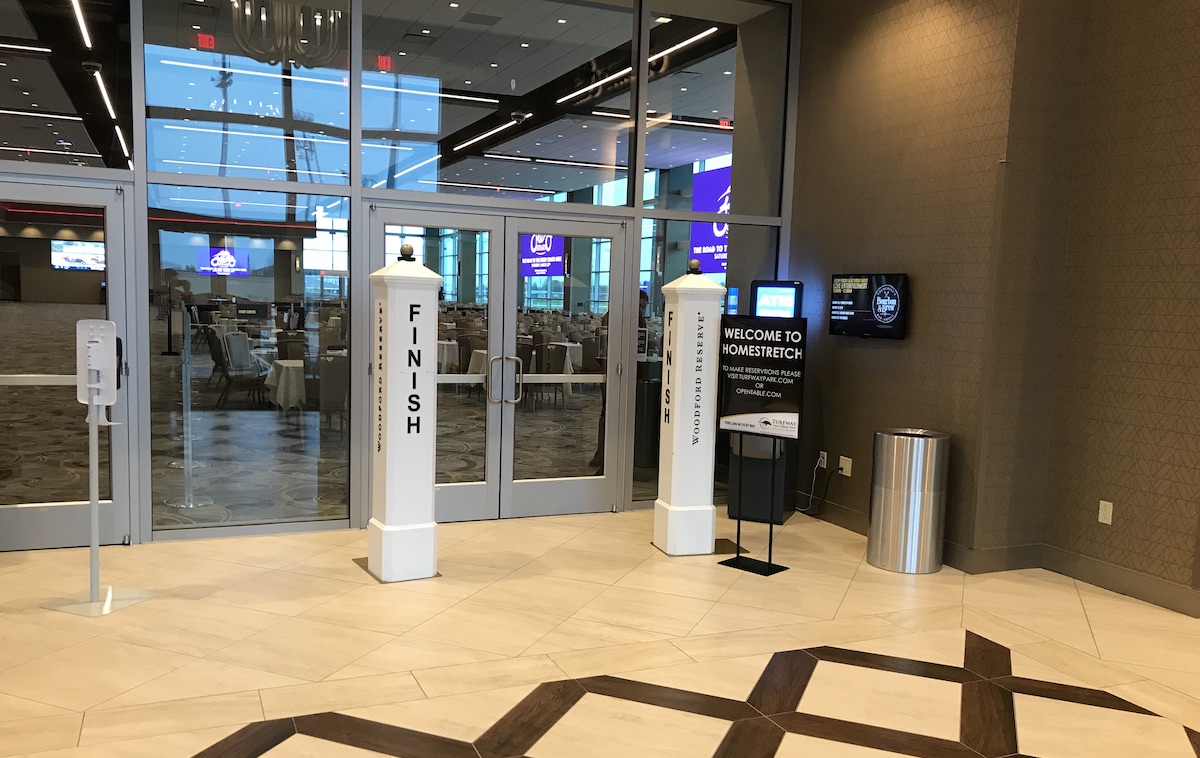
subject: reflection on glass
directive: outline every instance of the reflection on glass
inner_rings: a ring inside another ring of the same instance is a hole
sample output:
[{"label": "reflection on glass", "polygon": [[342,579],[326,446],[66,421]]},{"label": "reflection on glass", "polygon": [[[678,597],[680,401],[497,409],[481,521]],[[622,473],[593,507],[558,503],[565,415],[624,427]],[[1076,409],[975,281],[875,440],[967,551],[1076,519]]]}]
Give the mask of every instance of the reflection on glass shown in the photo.
[{"label": "reflection on glass", "polygon": [[348,518],[349,425],[348,201],[339,197],[150,185],[149,262],[156,303],[151,328],[151,402],[153,521],[155,529]]},{"label": "reflection on glass", "polygon": [[483,231],[388,225],[385,229],[385,247],[388,263],[393,262],[403,244],[412,244],[416,259],[443,277],[439,308],[438,347],[438,426],[436,460],[436,483],[485,482],[487,415],[484,379],[488,364],[488,316],[487,309],[489,232]]},{"label": "reflection on glass", "polygon": [[[0,374],[75,374],[77,320],[107,318],[105,284],[107,272],[104,211],[100,209],[10,203],[0,231]],[[0,505],[88,500],[88,440],[85,407],[76,402],[75,386],[0,386]],[[100,427],[100,497],[111,498],[109,429]]]},{"label": "reflection on glass", "polygon": [[402,3],[365,11],[363,88],[362,92],[364,184],[369,187],[598,205],[625,205],[630,123],[595,111],[601,103],[628,112],[631,76],[632,16],[627,6],[607,2],[567,3],[527,0],[516,13],[508,0],[481,0],[434,9]]},{"label": "reflection on glass", "polygon": [[517,325],[517,353],[523,373],[514,429],[514,480],[592,476],[603,472],[607,336],[611,240],[603,238],[565,237],[524,233],[518,235],[519,261],[518,296],[513,315]]},{"label": "reflection on glass", "polygon": [[218,3],[146,4],[146,101],[150,170],[211,176],[305,181],[328,184],[349,183],[349,82],[348,67],[349,23],[345,0],[325,2],[322,10],[269,0],[230,0]]},{"label": "reflection on glass", "polygon": [[[754,0],[731,0],[706,6],[704,16],[651,13],[657,19],[651,33],[650,77],[647,100],[646,166],[656,174],[655,190],[644,207],[716,213],[778,215],[779,207],[788,46],[789,6]],[[735,112],[744,115],[740,124],[735,118]]]}]

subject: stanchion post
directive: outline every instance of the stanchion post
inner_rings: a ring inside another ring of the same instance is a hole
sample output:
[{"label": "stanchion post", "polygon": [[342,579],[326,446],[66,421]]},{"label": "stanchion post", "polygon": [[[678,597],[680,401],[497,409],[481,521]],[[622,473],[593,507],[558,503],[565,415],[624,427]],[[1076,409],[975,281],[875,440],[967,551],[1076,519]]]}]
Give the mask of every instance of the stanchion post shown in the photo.
[{"label": "stanchion post", "polygon": [[411,244],[401,247],[401,259],[370,275],[373,296],[371,381],[373,402],[371,517],[368,528],[368,571],[386,583],[436,576],[435,469],[437,376],[436,349],[439,289],[443,278],[415,260]]},{"label": "stanchion post", "polygon": [[666,306],[664,320],[662,414],[660,418],[660,465],[659,496],[655,504],[653,544],[668,555],[713,554],[715,547],[716,511],[713,501],[713,472],[716,432],[717,373],[721,301],[727,290],[699,273],[699,261],[691,260],[688,274],[662,287]]}]

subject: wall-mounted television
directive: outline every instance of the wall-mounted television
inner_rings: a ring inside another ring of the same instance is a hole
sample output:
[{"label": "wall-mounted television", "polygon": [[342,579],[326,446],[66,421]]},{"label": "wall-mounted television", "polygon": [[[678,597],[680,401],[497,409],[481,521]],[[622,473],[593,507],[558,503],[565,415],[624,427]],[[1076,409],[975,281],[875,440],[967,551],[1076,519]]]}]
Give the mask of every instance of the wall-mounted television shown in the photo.
[{"label": "wall-mounted television", "polygon": [[798,318],[802,315],[803,283],[798,281],[752,280],[751,315],[761,317]]},{"label": "wall-mounted television", "polygon": [[51,265],[53,269],[68,270],[105,271],[106,267],[104,243],[72,240],[51,240]]},{"label": "wall-mounted television", "polygon": [[238,248],[210,248],[198,252],[198,264],[197,271],[200,275],[215,276],[249,276],[249,251]]},{"label": "wall-mounted television", "polygon": [[519,234],[520,277],[539,276],[564,276],[565,238],[559,236],[531,234]]},{"label": "wall-mounted television", "polygon": [[829,334],[834,335],[904,339],[907,331],[908,315],[910,308],[908,274],[851,274],[833,275],[830,293]]}]

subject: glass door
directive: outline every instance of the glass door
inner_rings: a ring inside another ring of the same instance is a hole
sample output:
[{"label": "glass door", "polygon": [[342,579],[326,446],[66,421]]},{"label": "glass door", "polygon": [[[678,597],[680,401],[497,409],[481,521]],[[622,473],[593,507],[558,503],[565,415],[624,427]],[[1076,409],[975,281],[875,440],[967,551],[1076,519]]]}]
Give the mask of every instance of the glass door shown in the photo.
[{"label": "glass door", "polygon": [[[89,189],[6,183],[6,196],[0,195],[0,413],[0,551],[87,545],[90,535],[88,438],[85,406],[75,401],[76,322],[85,318],[116,321],[128,362],[124,276],[124,193],[110,189]],[[122,387],[110,417],[117,425],[100,428],[101,542],[107,544],[119,543],[130,538],[129,464],[130,379],[123,365]]]},{"label": "glass door", "polygon": [[608,340],[609,283],[614,262],[620,261],[624,232],[622,224],[566,222],[480,215],[380,210],[371,221],[372,271],[397,259],[401,245],[411,243],[419,260],[443,277],[438,334],[438,429],[436,463],[436,509],[439,522],[610,510],[617,497],[613,465],[606,468],[608,429],[621,414],[605,414],[611,375],[620,369],[606,360],[610,351],[620,354]]}]

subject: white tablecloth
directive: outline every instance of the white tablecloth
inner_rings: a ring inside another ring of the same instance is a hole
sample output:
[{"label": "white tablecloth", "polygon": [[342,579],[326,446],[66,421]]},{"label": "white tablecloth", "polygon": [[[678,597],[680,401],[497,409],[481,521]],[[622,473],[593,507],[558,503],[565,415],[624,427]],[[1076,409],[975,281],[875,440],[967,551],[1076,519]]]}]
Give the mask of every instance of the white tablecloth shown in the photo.
[{"label": "white tablecloth", "polygon": [[549,344],[562,346],[566,348],[567,355],[569,360],[567,363],[577,369],[582,369],[582,343],[558,342],[553,342]]},{"label": "white tablecloth", "polygon": [[458,365],[458,345],[455,341],[439,340],[437,344],[437,365],[439,373],[453,373]]},{"label": "white tablecloth", "polygon": [[304,376],[304,360],[274,360],[265,381],[270,401],[282,409],[287,409],[293,407],[303,409],[306,403],[306,394]]},{"label": "white tablecloth", "polygon": [[486,370],[488,361],[486,351],[481,349],[472,351],[472,353],[466,374],[484,374]]}]

